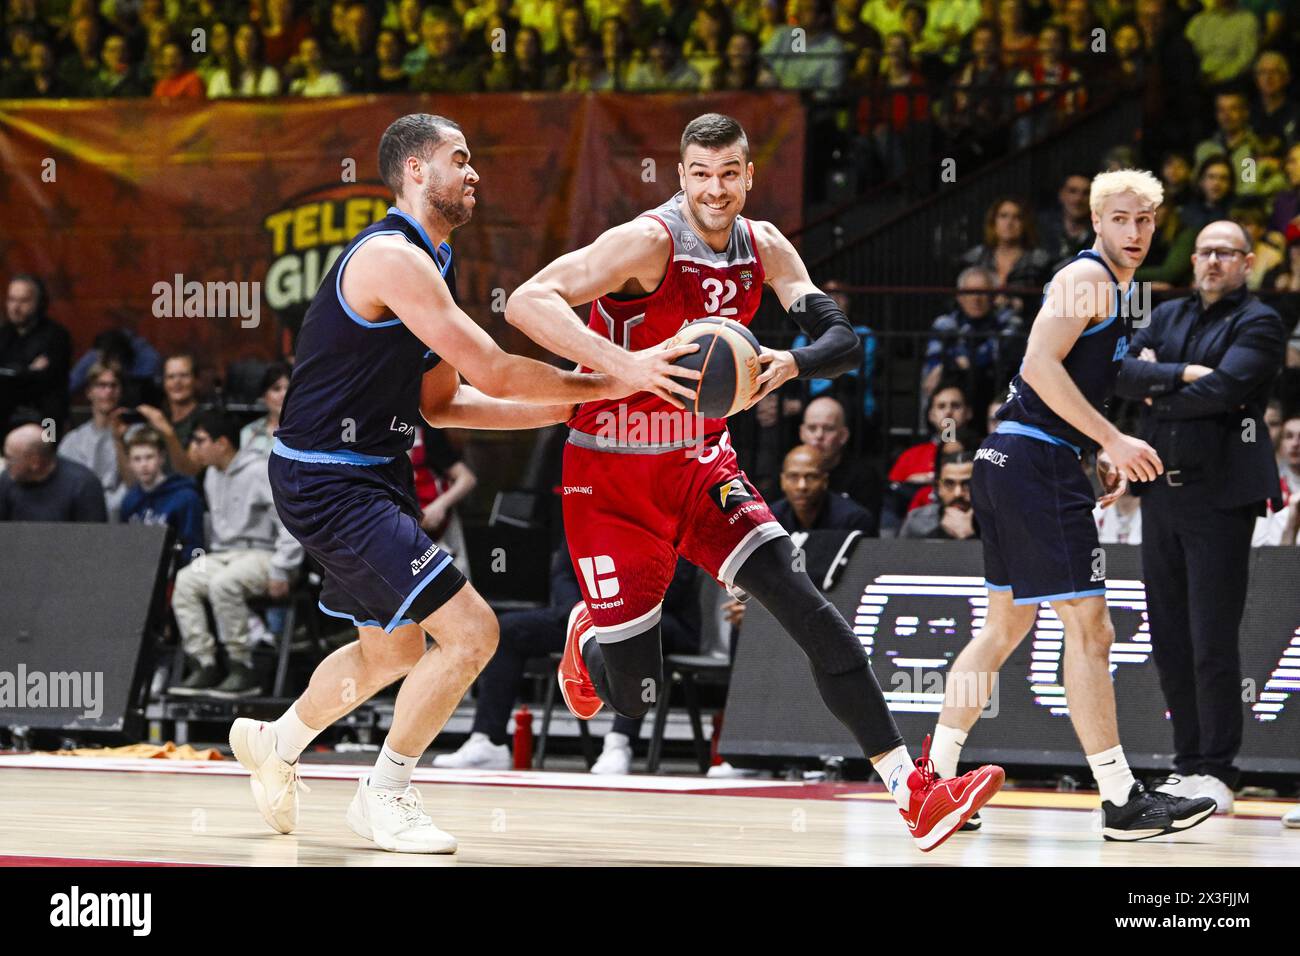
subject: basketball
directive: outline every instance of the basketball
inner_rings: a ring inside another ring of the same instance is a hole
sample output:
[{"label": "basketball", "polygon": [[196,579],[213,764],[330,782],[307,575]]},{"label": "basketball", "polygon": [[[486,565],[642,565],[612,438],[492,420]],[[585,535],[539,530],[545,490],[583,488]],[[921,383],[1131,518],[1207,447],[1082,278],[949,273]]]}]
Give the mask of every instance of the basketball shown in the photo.
[{"label": "basketball", "polygon": [[749,329],[734,320],[718,318],[703,318],[691,322],[674,337],[675,344],[698,343],[699,349],[676,360],[674,364],[683,368],[701,371],[699,382],[685,381],[694,386],[698,396],[694,402],[687,402],[688,409],[707,418],[726,418],[743,409],[751,401],[761,369],[759,361],[760,344]]}]

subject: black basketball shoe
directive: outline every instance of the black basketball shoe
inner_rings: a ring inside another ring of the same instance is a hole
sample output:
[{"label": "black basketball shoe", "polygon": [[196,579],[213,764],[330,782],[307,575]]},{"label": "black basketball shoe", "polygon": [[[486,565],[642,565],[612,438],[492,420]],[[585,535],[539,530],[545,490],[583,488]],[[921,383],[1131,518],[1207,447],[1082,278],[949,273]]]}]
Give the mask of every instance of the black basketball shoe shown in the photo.
[{"label": "black basketball shoe", "polygon": [[1108,801],[1103,801],[1103,838],[1109,841],[1138,841],[1189,829],[1212,817],[1218,804],[1212,799],[1207,797],[1184,798],[1165,793],[1147,791],[1140,782],[1135,782],[1130,792],[1128,802],[1118,806]]}]

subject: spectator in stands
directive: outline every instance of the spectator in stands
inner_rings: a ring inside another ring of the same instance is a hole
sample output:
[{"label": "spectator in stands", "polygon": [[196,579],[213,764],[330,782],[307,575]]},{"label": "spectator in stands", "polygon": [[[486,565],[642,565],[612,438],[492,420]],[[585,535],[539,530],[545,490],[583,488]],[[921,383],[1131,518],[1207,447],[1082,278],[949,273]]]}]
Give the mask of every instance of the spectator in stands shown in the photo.
[{"label": "spectator in stands", "polygon": [[1193,167],[1190,160],[1184,152],[1172,151],[1165,154],[1161,161],[1161,179],[1164,190],[1164,206],[1180,206],[1194,196],[1193,175]]},{"label": "spectator in stands", "polygon": [[628,32],[632,48],[638,51],[648,49],[662,25],[661,15],[656,8],[646,4],[641,0],[613,0],[607,15],[617,16]]},{"label": "spectator in stands", "polygon": [[94,472],[77,462],[58,458],[53,438],[37,423],[18,425],[6,435],[3,445],[5,468],[0,475],[0,521],[55,522],[106,522],[107,518],[103,489]]},{"label": "spectator in stands", "polygon": [[288,92],[291,96],[317,97],[341,95],[347,90],[343,79],[337,72],[326,69],[319,42],[313,37],[306,37],[300,44],[298,57],[291,63],[291,72],[298,74],[290,82]]},{"label": "spectator in stands", "polygon": [[879,508],[883,491],[881,479],[876,470],[865,457],[849,453],[848,443],[852,433],[846,423],[845,409],[836,399],[829,397],[818,397],[809,402],[804,411],[799,430],[799,442],[819,452],[828,475],[829,489],[832,493],[846,495],[874,516]]},{"label": "spectator in stands", "polygon": [[403,66],[403,47],[400,35],[397,31],[384,29],[377,34],[375,46],[375,56],[376,66],[369,90],[378,93],[402,92],[409,88],[409,77]]},{"label": "spectator in stands", "polygon": [[580,48],[590,48],[594,46],[593,39],[584,10],[581,5],[564,7],[560,15],[560,41],[555,53],[558,60],[566,66],[578,56]]},{"label": "spectator in stands", "polygon": [[874,515],[848,496],[830,491],[829,472],[824,456],[815,448],[802,444],[796,446],[785,456],[780,476],[780,485],[784,497],[771,506],[773,515],[788,532],[823,530],[855,530],[869,536],[878,534],[878,524]]},{"label": "spectator in stands", "polygon": [[201,465],[188,449],[200,412],[196,389],[196,371],[194,357],[187,353],[180,353],[167,357],[163,371],[166,412],[153,406],[142,404],[137,409],[148,424],[162,435],[167,448],[170,470],[191,476],[197,474]]},{"label": "spectator in stands", "polygon": [[1284,261],[1284,253],[1269,237],[1266,231],[1266,219],[1264,211],[1259,206],[1235,206],[1231,213],[1232,220],[1238,223],[1246,231],[1250,238],[1254,255],[1254,262],[1247,276],[1247,288],[1253,291],[1262,288],[1265,277]]},{"label": "spectator in stands", "polygon": [[144,95],[146,88],[144,80],[128,61],[126,40],[121,35],[113,34],[104,39],[101,51],[101,65],[90,85],[90,95],[96,98],[133,97]]},{"label": "spectator in stands", "polygon": [[1259,22],[1253,13],[1238,8],[1237,0],[1206,0],[1205,7],[1188,21],[1185,33],[1199,57],[1202,77],[1207,86],[1231,82],[1245,73],[1254,60],[1258,49]]},{"label": "spectator in stands", "polygon": [[723,70],[731,26],[724,7],[705,5],[698,9],[683,47],[683,56],[692,69],[706,81]]},{"label": "spectator in stands", "polygon": [[1269,231],[1274,233],[1276,238],[1285,241],[1286,228],[1300,218],[1300,143],[1287,150],[1283,167],[1284,174],[1287,181],[1287,187],[1273,196],[1269,224]]},{"label": "spectator in stands", "polygon": [[473,92],[479,88],[480,71],[467,55],[461,38],[459,25],[454,18],[444,15],[436,15],[425,20],[423,29],[425,58],[423,64],[410,80],[412,91],[459,93]]},{"label": "spectator in stands", "polygon": [[69,381],[69,392],[76,393],[86,387],[89,370],[96,364],[113,364],[119,367],[122,388],[121,405],[134,406],[144,400],[154,401],[162,369],[162,358],[148,341],[133,331],[122,329],[108,329],[97,334],[89,350],[73,366]]},{"label": "spectator in stands", "polygon": [[959,292],[953,309],[935,318],[930,327],[933,337],[929,340],[922,365],[921,394],[927,400],[941,381],[965,380],[974,406],[984,406],[1009,375],[1008,362],[1019,351],[1004,340],[1021,332],[1024,323],[1008,307],[995,305],[990,291],[998,286],[997,276],[986,267],[972,266],[963,270],[957,280]]},{"label": "spectator in stands", "polygon": [[702,91],[737,91],[752,90],[759,85],[760,64],[757,41],[752,33],[737,31],[729,37],[726,48],[726,54],[720,67],[712,76],[702,78]]},{"label": "spectator in stands", "polygon": [[970,37],[970,60],[960,69],[952,82],[951,107],[941,115],[941,121],[950,136],[959,141],[967,141],[982,156],[997,148],[998,132],[1010,111],[1010,101],[1006,93],[1007,80],[1002,61],[1000,38],[995,25],[987,20],[975,25]]},{"label": "spectator in stands", "polygon": [[1235,172],[1232,163],[1223,155],[1209,157],[1199,163],[1197,179],[1198,193],[1195,198],[1185,203],[1178,211],[1182,226],[1198,231],[1211,222],[1227,218],[1234,199]]},{"label": "spectator in stands", "polygon": [[1127,490],[1113,504],[1104,509],[1099,505],[1094,506],[1093,515],[1098,531],[1099,544],[1121,544],[1140,545],[1142,540],[1141,500]]},{"label": "spectator in stands", "polygon": [[513,19],[511,12],[513,5],[513,0],[483,0],[467,9],[462,18],[462,28],[466,34],[471,34],[484,29],[496,18],[511,21],[512,28],[519,26]]},{"label": "spectator in stands", "polygon": [[1080,251],[1092,246],[1095,240],[1091,224],[1091,212],[1089,202],[1091,180],[1089,176],[1076,172],[1067,175],[1058,192],[1058,201],[1055,207],[1040,214],[1037,218],[1039,243],[1046,253],[1050,262],[1056,265],[1072,258]]},{"label": "spectator in stands", "polygon": [[1256,60],[1254,71],[1256,97],[1251,105],[1250,126],[1260,137],[1278,137],[1288,147],[1296,143],[1300,132],[1300,108],[1288,92],[1291,79],[1289,63],[1281,53],[1274,51],[1265,51]]},{"label": "spectator in stands", "polygon": [[927,47],[941,50],[946,61],[950,64],[956,63],[964,40],[971,32],[980,18],[980,0],[930,0],[927,9],[925,31]]},{"label": "spectator in stands", "polygon": [[86,390],[91,409],[92,418],[66,434],[59,444],[58,453],[61,457],[78,463],[92,470],[101,481],[109,520],[116,520],[129,473],[126,449],[114,426],[120,419],[120,401],[122,386],[119,368],[114,365],[95,365],[88,374]]},{"label": "spectator in stands", "polygon": [[[1300,224],[1293,223],[1287,227],[1285,234],[1286,248],[1284,261],[1264,278],[1264,287],[1284,292],[1300,293]],[[1294,343],[1288,347],[1294,349]]]},{"label": "spectator in stands", "polygon": [[935,486],[935,496],[937,500],[910,511],[899,532],[899,538],[922,538],[960,540],[979,537],[971,499],[971,479],[973,472],[973,457],[967,450],[945,454],[940,458]]},{"label": "spectator in stands", "polygon": [[400,0],[397,7],[396,22],[393,27],[399,35],[403,46],[408,49],[413,49],[419,46],[421,42],[421,25],[424,11],[423,0]]},{"label": "spectator in stands", "polygon": [[971,407],[961,386],[953,382],[941,382],[929,398],[927,420],[934,433],[930,439],[908,448],[898,456],[888,473],[889,489],[882,503],[880,518],[882,532],[896,533],[904,516],[912,504],[919,501],[935,480],[936,462],[947,445],[961,444],[961,435],[968,428],[972,413]]},{"label": "spectator in stands", "polygon": [[298,8],[303,5],[297,0],[267,0],[266,13],[262,25],[266,63],[278,70],[284,68],[293,58],[299,50],[301,41],[312,34],[313,26],[310,17]]},{"label": "spectator in stands", "polygon": [[587,92],[603,88],[600,84],[613,82],[612,78],[602,73],[600,53],[590,40],[584,39],[568,52],[567,79],[562,88],[562,92]]},{"label": "spectator in stands", "polygon": [[655,15],[659,22],[661,30],[666,32],[679,50],[687,36],[694,17],[694,4],[683,0],[649,0],[649,6],[656,8]]},{"label": "spectator in stands", "polygon": [[341,79],[344,90],[369,91],[374,88],[376,64],[374,56],[375,36],[375,22],[370,10],[364,3],[352,2],[345,8],[341,46],[331,64]]},{"label": "spectator in stands", "polygon": [[206,51],[195,66],[195,71],[203,82],[206,93],[216,72],[224,67],[233,55],[232,40],[229,26],[223,21],[214,21],[206,30]]},{"label": "spectator in stands", "polygon": [[1191,256],[1194,248],[1197,229],[1183,225],[1180,210],[1167,202],[1157,208],[1155,227],[1150,247],[1143,265],[1134,273],[1134,281],[1152,283],[1153,290],[1187,286],[1192,278]]},{"label": "spectator in stands", "polygon": [[[1264,419],[1269,435],[1269,440],[1276,454],[1279,450],[1284,420],[1283,405],[1281,398],[1274,397],[1269,401],[1265,412]],[[1284,488],[1283,493],[1285,497],[1288,493],[1288,489]]]},{"label": "spectator in stands", "polygon": [[159,65],[161,72],[153,87],[153,97],[158,98],[205,99],[206,93],[203,82],[195,71],[187,68],[184,55],[180,45],[174,42],[170,42],[164,47]]},{"label": "spectator in stands", "polygon": [[100,50],[100,29],[97,19],[92,16],[81,16],[72,24],[70,38],[73,50],[59,62],[58,75],[61,87],[71,96],[86,97],[95,95],[96,80],[101,69]]},{"label": "spectator in stands", "polygon": [[237,27],[233,45],[233,56],[211,75],[207,91],[208,99],[215,99],[234,96],[241,97],[270,97],[279,95],[281,90],[281,78],[276,68],[262,61],[262,41],[260,32],[255,24],[245,23]]},{"label": "spectator in stands", "polygon": [[916,157],[919,131],[914,127],[930,120],[930,103],[925,78],[913,67],[908,37],[899,31],[886,37],[883,62],[877,79],[858,100],[857,125],[863,148],[871,149],[875,163],[886,178],[894,179],[903,175]]},{"label": "spectator in stands", "polygon": [[32,43],[24,71],[15,73],[0,83],[5,91],[5,95],[17,98],[54,98],[66,96],[69,92],[55,71],[55,60],[49,44],[39,40]]},{"label": "spectator in stands", "polygon": [[186,475],[164,473],[165,449],[162,437],[153,429],[145,427],[134,430],[125,440],[130,482],[121,503],[120,519],[126,523],[164,524],[172,527],[178,545],[177,568],[185,566],[204,548],[204,505],[194,480]]},{"label": "spectator in stands", "polygon": [[[251,656],[248,598],[267,596],[278,601],[288,596],[290,581],[302,563],[303,549],[280,524],[272,498],[266,457],[255,452],[240,452],[238,423],[223,413],[214,410],[201,412],[194,428],[195,457],[205,469],[204,489],[211,516],[210,547],[200,560],[192,561],[177,574],[171,603],[191,670],[188,676],[170,692],[235,697],[254,695],[260,691]],[[222,680],[217,657],[218,637],[228,659],[227,675]],[[205,603],[210,604],[217,626],[216,638],[209,629]]]},{"label": "spectator in stands", "polygon": [[[518,0],[515,7],[516,16],[523,27],[535,30],[542,42],[542,50],[548,57],[554,54],[559,47],[560,37],[560,14],[565,5],[561,0]],[[642,0],[632,0],[632,3],[639,7]],[[427,10],[425,16],[429,15]]]},{"label": "spectator in stands", "polygon": [[535,28],[523,27],[515,35],[510,56],[494,56],[485,75],[485,88],[490,91],[536,91],[557,89],[559,84],[557,69],[546,62],[542,49],[540,37]]},{"label": "spectator in stands", "polygon": [[1201,129],[1202,99],[1199,92],[1200,80],[1200,64],[1195,50],[1182,33],[1180,21],[1166,13],[1166,0],[1136,0],[1136,22],[1143,35],[1144,46],[1150,57],[1147,70],[1147,96],[1144,100],[1144,112],[1148,120],[1146,132],[1151,140],[1151,148],[1157,152],[1183,147],[1188,131]]},{"label": "spectator in stands", "polygon": [[1000,0],[997,4],[998,28],[1000,35],[1000,47],[1003,67],[1013,75],[1030,64],[1037,49],[1037,39],[1033,33],[1028,30],[1024,0]]},{"label": "spectator in stands", "polygon": [[636,64],[629,74],[628,89],[634,91],[678,91],[699,89],[700,78],[688,64],[679,61],[677,48],[671,36],[664,32],[655,39],[645,60]]},{"label": "spectator in stands", "polygon": [[279,426],[282,409],[290,378],[291,369],[285,362],[274,362],[267,366],[262,378],[260,390],[262,402],[267,410],[266,414],[244,426],[240,434],[240,449],[264,455],[270,455],[274,444],[274,435]]},{"label": "spectator in stands", "polygon": [[66,386],[71,357],[71,341],[68,329],[48,317],[48,294],[43,282],[33,274],[14,275],[8,284],[5,308],[5,321],[0,324],[0,431],[8,426],[10,417],[21,408],[31,412],[41,419],[51,419],[60,429],[68,416],[69,398]]},{"label": "spectator in stands", "polygon": [[832,19],[828,0],[796,0],[795,25],[776,30],[763,46],[761,54],[778,87],[783,89],[828,92],[838,90],[843,84],[846,66],[847,47],[831,29]]},{"label": "spectator in stands", "polygon": [[1016,121],[1013,145],[1023,147],[1046,136],[1058,126],[1061,120],[1080,111],[1086,104],[1086,92],[1082,87],[1082,75],[1065,61],[1065,32],[1059,27],[1048,23],[1040,32],[1038,42],[1038,55],[1016,75],[1014,86],[1024,91],[1016,95],[1016,110],[1024,115]]},{"label": "spectator in stands", "polygon": [[1300,496],[1300,414],[1294,414],[1283,421],[1277,446],[1277,460],[1279,472],[1283,487],[1284,499],[1289,502]]},{"label": "spectator in stands", "polygon": [[871,27],[882,39],[893,33],[902,32],[904,28],[903,19],[905,5],[904,0],[869,0],[862,7],[860,17],[861,21]]},{"label": "spectator in stands", "polygon": [[[999,287],[1021,286],[1041,289],[1047,278],[1051,263],[1047,253],[1038,247],[1036,231],[1030,209],[1024,201],[1013,197],[1003,197],[990,205],[985,217],[983,242],[969,250],[959,260],[963,267],[978,265],[992,270],[997,276]],[[1021,305],[1019,296],[1000,294],[997,301],[1019,311]]]},{"label": "spectator in stands", "polygon": [[1255,156],[1259,147],[1259,139],[1249,125],[1250,112],[1247,97],[1239,91],[1220,92],[1215,98],[1215,111],[1217,130],[1212,136],[1197,145],[1193,159],[1199,164],[1214,156],[1225,156],[1236,173],[1236,191],[1244,196],[1257,192],[1254,164],[1246,162]]},{"label": "spectator in stands", "polygon": [[[567,548],[562,544],[552,555],[549,602],[546,608],[502,612],[499,616],[500,634],[496,653],[478,677],[476,706],[470,736],[456,752],[436,756],[432,764],[438,768],[503,770],[512,767],[507,726],[528,661],[563,650],[568,616],[582,598]],[[689,562],[679,559],[671,582],[665,594],[660,624],[664,653],[698,653],[700,637],[700,623],[696,571]],[[621,774],[630,771],[632,743],[638,734],[641,720],[615,715],[613,730],[605,736],[603,753],[591,772]]]},{"label": "spectator in stands", "polygon": [[1114,29],[1113,44],[1115,59],[1115,68],[1112,76],[1103,78],[1111,88],[1116,89],[1123,94],[1139,94],[1144,92],[1148,81],[1147,70],[1149,54],[1145,47],[1142,33],[1135,23],[1125,22]]}]

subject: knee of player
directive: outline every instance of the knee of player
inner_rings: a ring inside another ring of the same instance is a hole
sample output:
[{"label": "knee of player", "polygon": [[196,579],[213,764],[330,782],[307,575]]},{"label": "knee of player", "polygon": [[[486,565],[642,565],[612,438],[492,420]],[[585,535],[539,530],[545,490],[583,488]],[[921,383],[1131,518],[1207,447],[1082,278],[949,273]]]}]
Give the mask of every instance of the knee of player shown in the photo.
[{"label": "knee of player", "polygon": [[464,627],[454,640],[454,646],[457,652],[472,659],[480,668],[485,666],[496,652],[500,637],[499,623],[495,615],[485,603],[464,621]]}]

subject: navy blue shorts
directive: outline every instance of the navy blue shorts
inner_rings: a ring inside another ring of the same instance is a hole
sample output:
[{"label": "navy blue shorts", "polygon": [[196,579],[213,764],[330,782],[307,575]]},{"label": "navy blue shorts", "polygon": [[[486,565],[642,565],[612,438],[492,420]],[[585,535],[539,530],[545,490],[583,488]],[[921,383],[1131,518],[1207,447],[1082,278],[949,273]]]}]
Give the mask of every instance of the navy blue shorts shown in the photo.
[{"label": "navy blue shorts", "polygon": [[447,552],[438,547],[419,525],[421,513],[415,497],[412,468],[408,456],[365,464],[328,460],[333,453],[296,452],[279,445],[270,457],[269,474],[275,503],[282,523],[325,571],[320,610],[362,626],[378,626],[389,632],[399,625],[420,622],[444,604],[467,583]]},{"label": "navy blue shorts", "polygon": [[999,432],[990,435],[976,453],[972,478],[972,498],[983,544],[986,586],[991,590],[1010,590],[1017,605],[1105,594],[1105,574],[1093,511],[1095,500],[1093,488],[1073,447],[1025,435]]}]

